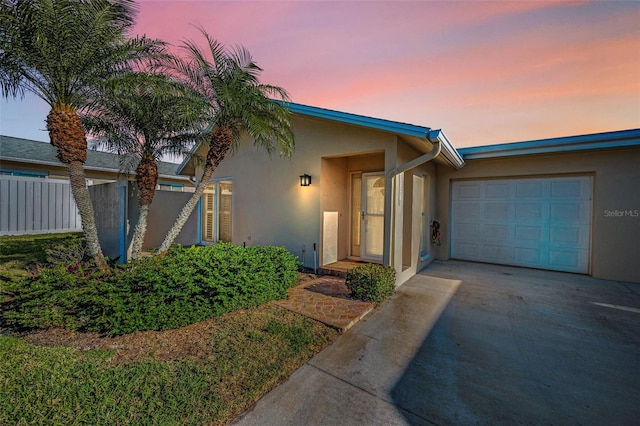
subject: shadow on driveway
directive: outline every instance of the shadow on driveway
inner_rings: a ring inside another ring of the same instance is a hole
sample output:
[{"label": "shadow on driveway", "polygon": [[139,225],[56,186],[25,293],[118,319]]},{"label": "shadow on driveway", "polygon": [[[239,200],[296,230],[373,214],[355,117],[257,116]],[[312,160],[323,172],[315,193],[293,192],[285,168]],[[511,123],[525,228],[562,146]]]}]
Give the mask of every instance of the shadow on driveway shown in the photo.
[{"label": "shadow on driveway", "polygon": [[417,417],[426,423],[451,424],[637,424],[640,414],[640,285],[598,280],[578,275],[459,262],[439,262],[426,270],[424,274],[433,277],[461,279],[462,283],[390,393],[394,405],[401,408],[407,422],[414,424]]},{"label": "shadow on driveway", "polygon": [[413,277],[398,289],[391,298],[298,370],[284,383],[265,396],[235,423],[242,425],[271,425],[492,424],[636,424],[640,414],[640,285],[598,280],[585,276],[453,261],[441,262],[435,261],[422,273]]}]

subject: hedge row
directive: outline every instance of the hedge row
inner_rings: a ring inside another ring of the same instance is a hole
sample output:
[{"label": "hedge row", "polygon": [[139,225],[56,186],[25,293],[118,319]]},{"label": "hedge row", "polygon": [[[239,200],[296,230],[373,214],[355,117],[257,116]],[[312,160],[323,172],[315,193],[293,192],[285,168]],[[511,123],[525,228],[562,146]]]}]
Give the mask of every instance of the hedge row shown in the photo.
[{"label": "hedge row", "polygon": [[130,263],[108,275],[103,275],[87,264],[63,265],[45,269],[34,278],[11,285],[8,290],[8,298],[3,304],[0,316],[4,324],[14,328],[38,328],[61,327],[74,330],[93,331],[114,335],[130,333],[141,330],[160,330],[180,327],[232,311],[257,306],[271,300],[285,298],[287,290],[297,282],[298,260],[283,247],[245,247],[228,244],[217,244],[205,247],[175,248],[162,258],[146,258]]}]

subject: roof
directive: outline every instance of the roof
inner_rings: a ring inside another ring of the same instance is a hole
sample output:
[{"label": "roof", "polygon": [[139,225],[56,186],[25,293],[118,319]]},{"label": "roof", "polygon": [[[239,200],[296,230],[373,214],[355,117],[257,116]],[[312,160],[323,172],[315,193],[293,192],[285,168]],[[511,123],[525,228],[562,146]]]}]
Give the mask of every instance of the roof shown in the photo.
[{"label": "roof", "polygon": [[[0,160],[19,162],[27,164],[35,164],[55,166],[60,167],[65,167],[56,157],[56,148],[49,143],[25,139],[9,136],[0,135]],[[85,170],[112,172],[117,174],[120,170],[120,159],[117,154],[105,152],[89,150],[87,153],[87,159],[84,166]],[[158,173],[160,177],[176,179],[186,179],[185,177],[176,175],[178,164],[160,161],[158,164]]]},{"label": "roof", "polygon": [[432,143],[437,140],[442,144],[441,155],[448,164],[457,169],[464,165],[464,161],[458,152],[453,146],[445,135],[443,131],[439,129],[435,130],[428,127],[382,119],[365,116],[322,108],[293,103],[283,103],[295,114],[305,115],[374,129],[389,132],[401,136],[406,136],[415,137],[425,141]]},{"label": "roof", "polygon": [[355,125],[406,135],[426,138],[432,128],[376,118],[322,108],[293,103],[284,103],[293,113],[303,115],[312,116]]},{"label": "roof", "polygon": [[[460,168],[465,164],[462,158],[441,130],[435,130],[428,127],[382,119],[365,116],[333,110],[294,103],[275,101],[280,104],[287,106],[293,114],[303,115],[379,130],[402,136],[406,136],[420,139],[424,142],[432,143],[438,140],[442,145],[441,155],[448,164],[455,168]],[[190,161],[188,156],[183,162],[177,170],[180,174]],[[192,152],[198,149],[196,145]]]},{"label": "roof", "polygon": [[458,150],[465,160],[539,154],[545,154],[587,150],[621,148],[625,147],[640,146],[640,129],[630,129],[617,131],[562,137],[528,141],[463,148]]}]

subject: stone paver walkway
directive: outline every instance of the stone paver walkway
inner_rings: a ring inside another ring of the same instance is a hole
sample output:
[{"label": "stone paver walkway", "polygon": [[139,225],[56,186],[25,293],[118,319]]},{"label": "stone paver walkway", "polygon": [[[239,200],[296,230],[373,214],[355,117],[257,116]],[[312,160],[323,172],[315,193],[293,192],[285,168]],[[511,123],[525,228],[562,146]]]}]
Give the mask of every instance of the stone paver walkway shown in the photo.
[{"label": "stone paver walkway", "polygon": [[345,331],[372,310],[373,304],[349,298],[349,292],[345,284],[344,278],[329,276],[322,276],[302,283],[290,289],[286,300],[274,301],[276,305],[304,315],[336,328],[341,332]]}]

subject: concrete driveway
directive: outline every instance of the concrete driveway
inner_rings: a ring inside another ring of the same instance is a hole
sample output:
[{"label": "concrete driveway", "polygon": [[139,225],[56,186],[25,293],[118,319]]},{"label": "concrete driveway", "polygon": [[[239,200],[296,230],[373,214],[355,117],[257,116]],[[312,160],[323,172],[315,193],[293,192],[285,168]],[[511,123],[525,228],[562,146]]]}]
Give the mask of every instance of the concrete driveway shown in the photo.
[{"label": "concrete driveway", "polygon": [[638,424],[640,417],[640,285],[600,280],[577,275],[454,261],[436,262],[399,288],[391,299],[292,375],[290,379],[260,400],[254,407],[236,422],[240,425],[502,424],[572,424],[615,425]]}]

